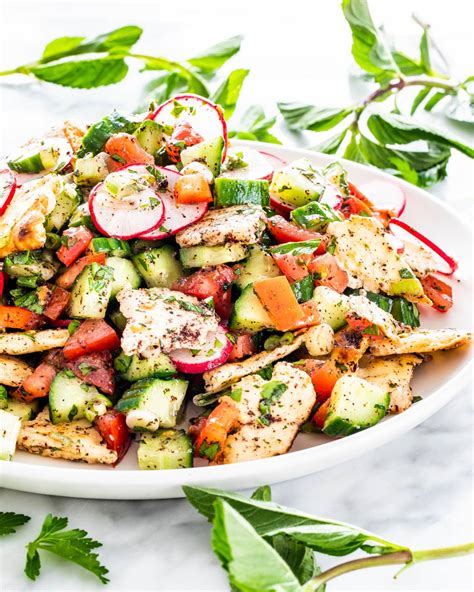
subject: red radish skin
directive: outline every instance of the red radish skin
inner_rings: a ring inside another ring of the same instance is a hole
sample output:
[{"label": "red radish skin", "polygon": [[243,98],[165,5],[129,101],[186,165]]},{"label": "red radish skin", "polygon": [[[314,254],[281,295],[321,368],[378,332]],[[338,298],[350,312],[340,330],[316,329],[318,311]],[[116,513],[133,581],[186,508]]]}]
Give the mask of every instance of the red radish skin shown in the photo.
[{"label": "red radish skin", "polygon": [[[227,336],[226,331],[223,327],[219,327],[218,331],[208,334],[208,343],[200,350],[204,353],[193,356],[192,351],[188,349],[181,349],[170,352],[169,356],[175,365],[178,371],[189,374],[200,374],[212,369],[225,363],[229,357],[233,348],[233,344]],[[221,344],[215,352],[210,355],[205,354],[217,349],[214,345],[217,339]]]},{"label": "red radish skin", "polygon": [[270,195],[270,207],[280,215],[287,219],[289,219],[291,213],[294,207],[282,201],[277,197],[273,195]]},{"label": "red radish skin", "polygon": [[3,215],[14,196],[17,186],[17,182],[14,173],[9,169],[4,169],[0,171],[0,216]]},{"label": "red radish skin", "polygon": [[228,157],[237,157],[237,154],[242,153],[242,159],[248,166],[222,172],[220,176],[227,178],[243,179],[264,180],[271,181],[273,174],[275,170],[283,166],[287,163],[279,158],[268,153],[245,147],[233,146],[228,150]]},{"label": "red radish skin", "polygon": [[392,218],[389,223],[389,227],[393,234],[402,240],[403,240],[403,232],[407,233],[427,247],[448,266],[448,271],[440,269],[437,270],[438,273],[448,276],[452,275],[458,268],[458,263],[441,248],[428,238],[405,222],[397,218]]},{"label": "red radish skin", "polygon": [[377,210],[385,210],[393,213],[395,217],[401,216],[406,206],[406,196],[404,191],[400,185],[394,182],[383,180],[374,180],[357,187],[370,201]]},{"label": "red radish skin", "polygon": [[[148,115],[146,119],[152,119],[164,125],[173,125],[178,119],[171,114],[175,100],[179,102],[185,106],[194,107],[197,114],[186,114],[182,117],[188,120],[193,129],[203,137],[205,141],[209,141],[220,135],[224,138],[224,148],[222,156],[222,162],[224,162],[227,153],[228,141],[227,125],[223,114],[221,110],[217,105],[206,99],[197,95],[191,94],[176,95],[158,107],[155,112]],[[203,112],[203,116],[199,115]]]}]

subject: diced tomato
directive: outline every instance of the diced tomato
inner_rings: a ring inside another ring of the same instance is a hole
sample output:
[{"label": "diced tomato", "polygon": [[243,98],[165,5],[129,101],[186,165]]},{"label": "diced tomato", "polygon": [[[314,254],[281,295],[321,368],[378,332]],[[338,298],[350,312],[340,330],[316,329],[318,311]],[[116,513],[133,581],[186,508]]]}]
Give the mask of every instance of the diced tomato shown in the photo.
[{"label": "diced tomato", "polygon": [[68,362],[65,362],[64,367],[69,369],[80,379],[85,383],[93,385],[106,394],[113,395],[115,388],[115,384],[114,371],[112,365],[112,354],[108,351],[97,351],[92,353],[86,354]]},{"label": "diced tomato", "polygon": [[188,433],[194,444],[195,443],[204,427],[207,421],[207,417],[203,416],[194,419],[193,422],[188,429]]},{"label": "diced tomato", "polygon": [[22,399],[27,400],[32,400],[38,398],[47,396],[49,393],[50,387],[53,380],[56,375],[57,371],[54,366],[46,362],[42,362],[28,378],[22,383],[22,389],[27,395]]},{"label": "diced tomato", "polygon": [[371,201],[352,183],[348,182],[349,189],[350,195],[354,197],[365,204],[366,205],[371,209],[373,208],[373,205]]},{"label": "diced tomato", "polygon": [[77,260],[63,273],[56,278],[56,285],[66,290],[70,289],[78,275],[81,273],[84,267],[95,262],[104,265],[106,260],[106,255],[103,253],[92,255],[87,255]]},{"label": "diced tomato", "polygon": [[453,305],[453,294],[451,286],[432,274],[429,274],[421,280],[424,291],[426,295],[433,303],[432,307],[441,312],[447,312]]},{"label": "diced tomato", "polygon": [[379,219],[379,220],[385,227],[393,217],[397,215],[397,212],[376,208],[369,198],[368,198],[358,189],[352,184],[352,183],[348,182],[351,198],[344,200],[341,209],[347,218],[352,214],[371,215]]},{"label": "diced tomato", "polygon": [[113,328],[108,325],[103,319],[85,320],[71,337],[70,336],[65,345],[63,351],[65,357],[69,360],[73,360],[85,354],[100,351],[114,350],[120,346],[120,340]]},{"label": "diced tomato", "polygon": [[55,286],[48,300],[43,314],[49,319],[53,320],[57,320],[66,309],[68,305],[70,298],[70,293],[59,286]]},{"label": "diced tomato", "polygon": [[202,142],[204,139],[201,135],[194,130],[189,122],[184,120],[182,121],[178,121],[175,126],[171,137],[166,146],[166,151],[169,158],[172,162],[179,162],[181,150],[185,148]]},{"label": "diced tomato", "polygon": [[13,306],[0,306],[0,327],[5,328],[29,330],[37,329],[44,325],[45,321],[44,317],[33,312],[25,308]]},{"label": "diced tomato", "polygon": [[242,359],[256,353],[256,348],[253,340],[251,335],[247,334],[242,334],[234,337],[235,341],[233,348],[227,361],[230,362],[234,362]]},{"label": "diced tomato", "polygon": [[310,254],[293,255],[289,253],[285,254],[279,253],[273,253],[272,256],[282,273],[287,277],[290,282],[298,281],[306,277],[309,273],[307,265],[312,258]]},{"label": "diced tomato", "polygon": [[215,310],[222,319],[228,319],[230,315],[232,307],[231,298],[231,286],[235,276],[234,272],[228,265],[219,265],[212,269],[205,269],[198,271],[187,277],[180,278],[172,287],[173,290],[177,290],[200,299],[212,297],[214,301]]},{"label": "diced tomato", "polygon": [[320,244],[316,252],[318,254],[324,253],[326,249],[326,238],[322,235],[316,232],[305,229],[300,227],[295,224],[284,219],[282,216],[277,215],[267,219],[267,227],[272,235],[278,243],[297,242],[320,239]]},{"label": "diced tomato", "polygon": [[256,281],[253,285],[255,292],[274,323],[278,331],[287,331],[295,328],[296,324],[304,319],[305,315],[293,292],[287,278],[284,275],[271,278],[267,278]]},{"label": "diced tomato", "polygon": [[311,420],[313,424],[317,427],[322,430],[324,426],[325,420],[326,419],[330,402],[330,399],[328,399],[322,403],[313,416]]},{"label": "diced tomato", "polygon": [[93,237],[92,232],[84,226],[77,226],[79,227],[69,228],[63,232],[63,241],[67,244],[62,244],[56,253],[57,257],[64,265],[68,266],[76,260],[81,254],[85,252]]},{"label": "diced tomato", "polygon": [[348,284],[348,275],[344,270],[340,268],[335,257],[329,253],[325,254],[315,258],[307,265],[310,272],[319,274],[319,279],[316,280],[316,285],[328,286],[340,293],[344,292]]},{"label": "diced tomato", "polygon": [[206,203],[213,202],[213,196],[208,182],[203,173],[191,174],[181,175],[176,182],[174,192],[175,200],[177,204],[192,204],[205,202]]},{"label": "diced tomato", "polygon": [[144,164],[155,165],[154,157],[144,150],[140,145],[137,139],[132,135],[125,133],[119,133],[111,136],[105,145],[105,150],[111,157],[109,165],[109,169],[116,170],[126,165],[133,165]]},{"label": "diced tomato", "polygon": [[109,409],[106,413],[98,417],[94,422],[98,430],[105,441],[108,448],[118,453],[118,461],[126,454],[131,442],[131,435],[126,422],[126,418],[124,414],[113,409]]},{"label": "diced tomato", "polygon": [[351,312],[346,315],[345,320],[347,322],[348,328],[355,332],[360,332],[367,336],[373,340],[382,339],[384,335],[382,331],[375,325],[368,320],[361,317],[354,312]]},{"label": "diced tomato", "polygon": [[303,313],[303,318],[295,322],[288,330],[294,330],[315,325],[320,323],[320,319],[319,315],[318,306],[316,302],[310,300],[299,305]]},{"label": "diced tomato", "polygon": [[195,453],[199,456],[206,457],[215,463],[222,454],[227,436],[230,431],[236,424],[238,418],[239,412],[234,402],[229,398],[225,398],[219,404],[209,415],[195,442]]},{"label": "diced tomato", "polygon": [[324,401],[330,396],[335,384],[342,374],[337,368],[333,361],[328,360],[322,365],[314,369],[311,373],[311,379],[316,392],[318,402]]}]

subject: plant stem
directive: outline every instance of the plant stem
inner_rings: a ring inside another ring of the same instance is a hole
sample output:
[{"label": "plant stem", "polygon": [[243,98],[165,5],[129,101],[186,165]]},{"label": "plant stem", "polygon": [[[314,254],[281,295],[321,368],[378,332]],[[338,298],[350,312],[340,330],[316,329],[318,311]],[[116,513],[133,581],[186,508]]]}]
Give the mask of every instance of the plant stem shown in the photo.
[{"label": "plant stem", "polygon": [[307,590],[312,590],[336,577],[355,571],[367,568],[392,565],[407,565],[415,562],[449,558],[466,555],[474,552],[474,543],[467,543],[465,544],[435,549],[431,549],[416,551],[405,550],[378,556],[366,557],[346,562],[336,566],[318,575],[307,583]]}]

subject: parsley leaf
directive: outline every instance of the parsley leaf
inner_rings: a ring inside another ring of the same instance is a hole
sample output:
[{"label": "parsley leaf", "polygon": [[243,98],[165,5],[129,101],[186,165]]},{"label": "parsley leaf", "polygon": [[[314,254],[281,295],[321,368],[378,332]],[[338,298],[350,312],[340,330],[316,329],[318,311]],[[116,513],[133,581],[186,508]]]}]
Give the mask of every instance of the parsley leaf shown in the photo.
[{"label": "parsley leaf", "polygon": [[17,527],[21,526],[30,520],[30,517],[22,514],[18,514],[14,512],[0,512],[0,536],[11,534],[15,533]]},{"label": "parsley leaf", "polygon": [[78,529],[65,530],[68,524],[68,519],[64,517],[55,517],[48,513],[44,521],[40,533],[36,539],[27,545],[27,559],[25,567],[25,574],[34,581],[40,575],[41,563],[38,550],[45,550],[74,563],[93,573],[105,584],[109,581],[106,576],[108,569],[101,565],[97,554],[91,551],[103,545],[88,537],[86,531]]}]

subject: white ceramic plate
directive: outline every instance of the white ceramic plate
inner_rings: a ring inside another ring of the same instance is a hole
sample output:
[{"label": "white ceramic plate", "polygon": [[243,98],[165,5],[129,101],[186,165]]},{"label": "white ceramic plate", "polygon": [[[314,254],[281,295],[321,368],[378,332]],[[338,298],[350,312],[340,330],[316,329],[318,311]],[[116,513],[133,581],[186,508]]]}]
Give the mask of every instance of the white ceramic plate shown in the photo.
[{"label": "white ceramic plate", "polygon": [[[182,496],[182,484],[194,484],[239,489],[291,479],[318,471],[350,459],[375,448],[401,435],[425,420],[450,401],[469,379],[471,351],[467,348],[435,354],[433,360],[416,370],[413,386],[416,395],[420,395],[424,398],[402,414],[388,417],[373,428],[338,440],[331,440],[323,435],[307,434],[298,436],[291,452],[283,456],[231,465],[162,471],[138,471],[136,464],[136,444],[132,446],[125,459],[115,468],[50,459],[21,452],[16,453],[13,463],[1,462],[0,473],[3,487],[38,493],[74,497],[112,499],[156,499]],[[461,264],[453,280],[455,305],[446,315],[430,310],[422,310],[422,325],[429,328],[455,327],[465,329],[470,328],[472,304],[471,251],[472,238],[469,229],[459,217],[438,199],[408,183],[398,181],[407,195],[407,206],[401,218],[446,248]],[[318,166],[325,165],[334,160],[332,156],[262,143],[242,142],[240,144],[262,149],[290,161],[305,156]],[[346,160],[344,164],[354,185],[360,185],[376,178],[394,179],[379,171]]]}]

